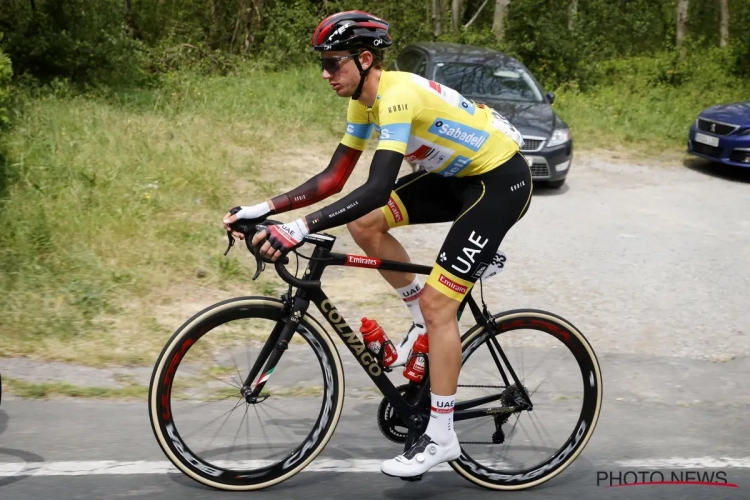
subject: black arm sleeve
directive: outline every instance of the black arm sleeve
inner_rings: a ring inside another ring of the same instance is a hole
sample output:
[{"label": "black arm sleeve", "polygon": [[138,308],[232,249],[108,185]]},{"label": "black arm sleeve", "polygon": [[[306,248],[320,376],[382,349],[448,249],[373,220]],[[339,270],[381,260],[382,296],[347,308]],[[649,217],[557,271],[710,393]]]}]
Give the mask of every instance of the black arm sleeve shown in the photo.
[{"label": "black arm sleeve", "polygon": [[314,176],[298,187],[286,193],[273,198],[274,213],[280,213],[310,205],[324,199],[333,194],[340,192],[353,170],[362,152],[339,143],[327,168],[322,172]]},{"label": "black arm sleeve", "polygon": [[404,155],[390,150],[377,150],[374,155],[371,165],[367,182],[339,200],[306,217],[306,222],[311,232],[317,232],[351,222],[386,204],[397,178]]}]

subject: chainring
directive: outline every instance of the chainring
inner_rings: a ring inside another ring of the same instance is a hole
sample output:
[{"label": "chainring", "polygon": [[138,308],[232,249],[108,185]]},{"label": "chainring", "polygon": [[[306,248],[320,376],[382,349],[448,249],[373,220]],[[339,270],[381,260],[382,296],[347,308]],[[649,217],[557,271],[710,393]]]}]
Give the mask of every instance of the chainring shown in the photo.
[{"label": "chainring", "polygon": [[[377,422],[380,429],[384,436],[391,441],[397,443],[405,443],[407,436],[408,428],[387,399],[383,398],[378,408],[377,415]],[[415,396],[417,387],[408,383],[397,387],[398,392],[409,402],[411,403],[410,399]]]}]

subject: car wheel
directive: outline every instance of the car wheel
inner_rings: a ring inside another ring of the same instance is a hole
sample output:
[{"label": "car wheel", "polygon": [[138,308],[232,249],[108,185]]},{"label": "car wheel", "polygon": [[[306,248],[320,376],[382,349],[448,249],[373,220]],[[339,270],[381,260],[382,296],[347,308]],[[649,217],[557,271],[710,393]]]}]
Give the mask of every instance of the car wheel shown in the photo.
[{"label": "car wheel", "polygon": [[547,182],[547,186],[554,189],[560,189],[564,184],[566,180],[564,177],[563,179],[552,181]]}]

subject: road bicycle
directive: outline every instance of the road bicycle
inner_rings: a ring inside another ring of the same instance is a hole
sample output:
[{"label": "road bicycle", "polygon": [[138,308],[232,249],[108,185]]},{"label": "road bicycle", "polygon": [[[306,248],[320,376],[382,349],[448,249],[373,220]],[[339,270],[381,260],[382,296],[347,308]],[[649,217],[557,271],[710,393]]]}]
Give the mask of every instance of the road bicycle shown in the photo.
[{"label": "road bicycle", "polygon": [[[429,274],[432,267],[332,252],[336,237],[325,233],[306,235],[304,243],[314,246],[310,257],[297,250],[297,271],[294,276],[287,268],[288,256],[273,263],[277,273],[290,287],[281,297],[247,296],[221,301],[193,315],[168,340],[154,366],[149,393],[150,422],[159,446],[172,463],[187,476],[204,485],[223,490],[255,490],[279,484],[307,468],[332,438],[341,416],[344,399],[344,368],[334,338],[309,312],[311,302],[383,396],[374,419],[385,438],[404,445],[404,451],[425,431],[430,416],[429,354],[423,381],[398,384],[400,373],[383,365],[382,357],[371,352],[322,290],[320,280],[327,267],[340,266]],[[572,323],[553,313],[535,309],[517,309],[491,314],[485,301],[482,282],[488,278],[486,271],[480,280],[481,307],[469,291],[461,304],[460,313],[468,306],[476,324],[461,335],[462,365],[454,413],[454,426],[463,450],[459,458],[448,465],[464,478],[481,487],[497,490],[523,490],[555,478],[578,457],[592,436],[600,414],[602,402],[602,378],[598,360],[589,342]],[[256,256],[256,280],[268,262],[250,242],[253,234],[275,220],[241,226],[247,247]],[[309,260],[302,276],[298,277],[300,259]],[[228,253],[235,240],[228,232]],[[543,444],[532,446],[531,439],[539,437]],[[249,424],[254,416],[262,423]]]}]

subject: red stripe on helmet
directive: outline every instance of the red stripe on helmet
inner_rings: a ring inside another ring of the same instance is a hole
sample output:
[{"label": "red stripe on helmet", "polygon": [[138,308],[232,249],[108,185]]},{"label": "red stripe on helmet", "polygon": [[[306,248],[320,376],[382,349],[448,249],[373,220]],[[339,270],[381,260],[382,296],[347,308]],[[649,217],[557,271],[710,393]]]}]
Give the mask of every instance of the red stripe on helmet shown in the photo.
[{"label": "red stripe on helmet", "polygon": [[359,27],[372,28],[376,28],[385,29],[386,28],[385,24],[376,22],[369,21],[365,22],[355,23]]},{"label": "red stripe on helmet", "polygon": [[331,29],[336,23],[331,19],[341,15],[339,14],[333,14],[325,18],[317,27],[313,36],[313,45],[319,45],[324,37]]}]

